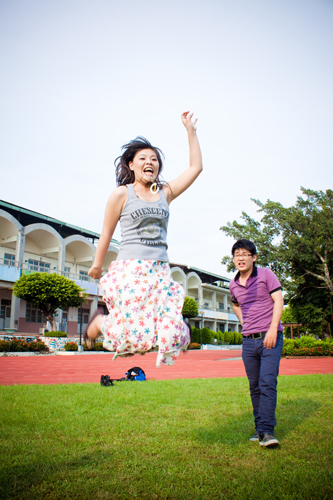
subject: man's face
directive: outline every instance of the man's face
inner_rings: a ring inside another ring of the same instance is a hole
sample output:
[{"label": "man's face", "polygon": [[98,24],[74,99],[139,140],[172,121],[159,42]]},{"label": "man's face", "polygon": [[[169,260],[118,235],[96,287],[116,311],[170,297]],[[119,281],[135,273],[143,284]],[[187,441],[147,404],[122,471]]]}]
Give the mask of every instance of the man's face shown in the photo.
[{"label": "man's face", "polygon": [[235,250],[233,257],[233,260],[236,267],[239,272],[245,273],[249,271],[252,271],[254,263],[257,259],[257,255],[253,255],[247,250],[243,248]]}]

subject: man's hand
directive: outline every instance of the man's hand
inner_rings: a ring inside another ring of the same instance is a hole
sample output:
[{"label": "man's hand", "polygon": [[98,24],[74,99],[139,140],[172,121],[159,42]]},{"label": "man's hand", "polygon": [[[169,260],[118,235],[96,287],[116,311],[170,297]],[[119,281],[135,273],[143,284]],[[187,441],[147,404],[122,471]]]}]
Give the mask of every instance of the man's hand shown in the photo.
[{"label": "man's hand", "polygon": [[270,328],[267,332],[264,339],[263,344],[265,348],[270,349],[270,348],[274,348],[276,344],[277,334],[278,334],[277,329],[274,328]]},{"label": "man's hand", "polygon": [[89,269],[88,274],[89,276],[95,279],[100,279],[101,277],[102,272],[102,268],[96,267],[97,266],[93,266]]}]

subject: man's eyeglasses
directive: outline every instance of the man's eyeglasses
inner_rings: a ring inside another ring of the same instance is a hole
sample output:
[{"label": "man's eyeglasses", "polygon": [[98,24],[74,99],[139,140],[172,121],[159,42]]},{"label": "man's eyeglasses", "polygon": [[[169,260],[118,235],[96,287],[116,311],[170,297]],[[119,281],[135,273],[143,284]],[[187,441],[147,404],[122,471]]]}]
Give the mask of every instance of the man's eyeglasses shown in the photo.
[{"label": "man's eyeglasses", "polygon": [[247,254],[243,253],[245,254],[234,254],[233,258],[237,259],[243,257],[252,257],[252,254]]}]

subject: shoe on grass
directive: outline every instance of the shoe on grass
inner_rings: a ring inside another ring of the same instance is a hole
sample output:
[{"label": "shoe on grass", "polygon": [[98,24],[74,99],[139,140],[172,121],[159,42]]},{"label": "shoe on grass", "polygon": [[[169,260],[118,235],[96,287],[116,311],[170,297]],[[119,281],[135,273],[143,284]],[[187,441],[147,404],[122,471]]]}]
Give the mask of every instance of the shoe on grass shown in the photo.
[{"label": "shoe on grass", "polygon": [[112,380],[111,380],[109,375],[102,375],[101,377],[100,384],[105,387],[112,386],[114,385]]},{"label": "shoe on grass", "polygon": [[279,441],[273,435],[269,433],[263,433],[259,435],[259,444],[260,446],[271,447],[275,447],[279,445]]},{"label": "shoe on grass", "polygon": [[250,441],[254,442],[259,441],[259,433],[257,430],[254,435],[249,438],[249,442]]}]

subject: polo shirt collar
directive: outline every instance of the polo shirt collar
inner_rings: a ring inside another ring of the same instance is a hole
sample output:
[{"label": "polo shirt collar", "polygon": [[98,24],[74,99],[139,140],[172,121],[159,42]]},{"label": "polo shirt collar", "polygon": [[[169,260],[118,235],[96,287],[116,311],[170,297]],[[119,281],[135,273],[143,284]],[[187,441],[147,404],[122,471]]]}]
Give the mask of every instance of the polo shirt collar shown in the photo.
[{"label": "polo shirt collar", "polygon": [[[258,276],[257,275],[257,268],[255,264],[256,263],[254,263],[252,272],[249,278],[254,277]],[[235,282],[239,280],[240,275],[240,271],[238,271],[238,272],[235,277],[235,279],[234,277]]]}]

